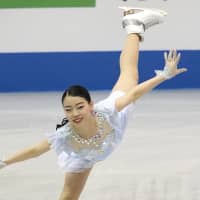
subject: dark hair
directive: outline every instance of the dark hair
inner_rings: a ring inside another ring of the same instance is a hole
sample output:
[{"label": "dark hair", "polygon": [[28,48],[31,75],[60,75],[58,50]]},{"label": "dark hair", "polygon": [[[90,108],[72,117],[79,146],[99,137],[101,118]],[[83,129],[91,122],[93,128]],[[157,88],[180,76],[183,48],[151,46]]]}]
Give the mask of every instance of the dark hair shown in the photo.
[{"label": "dark hair", "polygon": [[89,104],[91,101],[91,97],[88,91],[85,87],[78,85],[73,85],[71,86],[65,90],[62,96],[62,105],[66,96],[71,96],[75,97],[76,96],[84,98]]},{"label": "dark hair", "polygon": [[[89,104],[91,101],[91,97],[88,91],[85,87],[78,85],[73,85],[71,86],[65,90],[63,94],[61,99],[62,103],[62,105],[64,104],[64,100],[66,96],[71,96],[76,97],[76,96],[84,98]],[[61,127],[65,125],[68,121],[66,118],[64,118],[61,123],[62,124],[57,124],[56,129],[56,130]]]}]

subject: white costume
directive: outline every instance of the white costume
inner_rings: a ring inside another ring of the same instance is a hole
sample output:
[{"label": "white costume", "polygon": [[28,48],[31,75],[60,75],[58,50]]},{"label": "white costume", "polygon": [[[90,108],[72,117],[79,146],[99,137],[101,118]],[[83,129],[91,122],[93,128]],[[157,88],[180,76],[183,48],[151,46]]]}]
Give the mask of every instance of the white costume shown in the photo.
[{"label": "white costume", "polygon": [[71,143],[72,139],[70,127],[69,123],[60,128],[53,134],[48,134],[48,140],[50,144],[52,149],[54,149],[58,157],[58,164],[64,172],[80,172],[92,167],[96,162],[104,160],[115,148],[119,144],[122,139],[124,131],[127,121],[129,111],[132,106],[133,105],[129,105],[122,110],[123,111],[118,112],[115,107],[115,100],[119,97],[124,95],[124,92],[120,91],[115,91],[109,95],[109,97],[101,101],[94,105],[94,109],[95,113],[100,113],[106,122],[111,128],[108,134],[104,137],[102,141],[98,147],[93,147],[89,146],[81,149],[82,150],[76,150]]}]

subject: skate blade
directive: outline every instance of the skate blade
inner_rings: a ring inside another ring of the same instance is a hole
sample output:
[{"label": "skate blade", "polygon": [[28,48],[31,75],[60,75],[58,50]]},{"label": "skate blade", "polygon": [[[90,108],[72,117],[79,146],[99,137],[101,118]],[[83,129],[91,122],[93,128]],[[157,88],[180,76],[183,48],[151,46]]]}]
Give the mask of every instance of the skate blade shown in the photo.
[{"label": "skate blade", "polygon": [[148,8],[134,7],[130,7],[120,6],[117,8],[121,9],[126,12],[126,11],[133,10],[138,10],[145,11],[146,10],[156,12],[162,14],[160,15],[166,16],[167,14],[167,12],[163,10],[154,8]]}]

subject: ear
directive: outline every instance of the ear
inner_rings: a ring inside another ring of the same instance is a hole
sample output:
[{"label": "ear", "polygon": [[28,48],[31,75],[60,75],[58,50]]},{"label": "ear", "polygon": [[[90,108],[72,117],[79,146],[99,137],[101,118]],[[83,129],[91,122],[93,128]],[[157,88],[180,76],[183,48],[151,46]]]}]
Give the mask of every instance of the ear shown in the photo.
[{"label": "ear", "polygon": [[92,100],[89,105],[90,105],[91,111],[93,111],[94,103]]},{"label": "ear", "polygon": [[90,104],[93,108],[94,105],[94,102],[92,101],[91,100]]}]

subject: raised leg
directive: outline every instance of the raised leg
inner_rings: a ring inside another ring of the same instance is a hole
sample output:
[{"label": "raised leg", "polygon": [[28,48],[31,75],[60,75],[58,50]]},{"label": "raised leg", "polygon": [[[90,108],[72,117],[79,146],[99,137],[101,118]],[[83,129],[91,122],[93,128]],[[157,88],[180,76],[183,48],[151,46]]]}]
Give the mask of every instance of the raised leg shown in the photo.
[{"label": "raised leg", "polygon": [[139,36],[136,34],[129,34],[126,39],[125,42],[125,43],[120,56],[120,74],[118,80],[113,88],[113,91],[120,90],[126,92],[138,84],[138,67],[139,47]]},{"label": "raised leg", "polygon": [[120,58],[120,74],[118,79],[116,83],[113,88],[113,91],[120,90],[126,92],[128,91],[138,84],[138,68],[139,46],[139,41],[143,41],[144,37],[143,35],[146,29],[147,29],[155,25],[163,22],[164,18],[167,14],[166,12],[158,9],[145,9],[141,8],[123,7],[119,7],[122,8],[124,12],[124,16],[122,22],[123,27],[126,31],[128,35],[127,36],[124,47],[121,53]]}]

